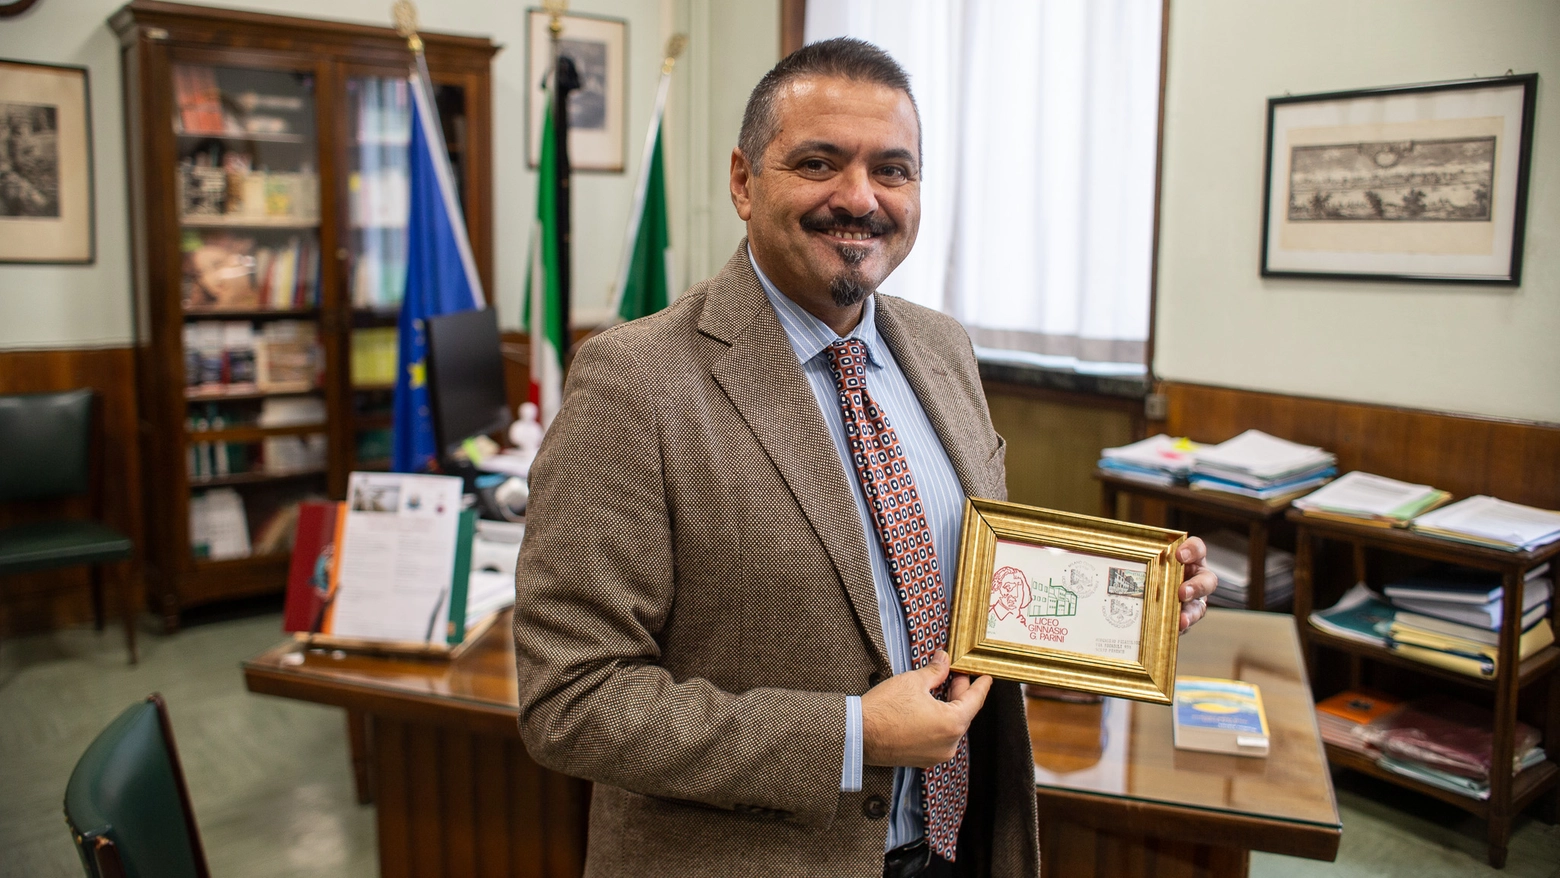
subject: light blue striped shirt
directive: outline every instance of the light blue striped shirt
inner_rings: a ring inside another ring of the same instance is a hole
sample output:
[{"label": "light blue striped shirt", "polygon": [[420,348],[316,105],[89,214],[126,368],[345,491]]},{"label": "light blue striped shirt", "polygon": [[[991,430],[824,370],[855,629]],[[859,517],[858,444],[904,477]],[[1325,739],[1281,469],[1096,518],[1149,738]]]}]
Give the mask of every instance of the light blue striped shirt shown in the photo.
[{"label": "light blue striped shirt", "polygon": [[[864,342],[868,349],[867,390],[897,434],[925,509],[939,563],[945,600],[951,597],[952,576],[956,564],[965,495],[949,459],[922,406],[875,325],[875,296],[867,297],[861,321],[849,336]],[[847,476],[862,523],[872,567],[880,621],[893,673],[911,671],[908,635],[901,605],[893,587],[884,553],[871,522],[868,507],[848,449],[837,391],[825,348],[840,338],[831,328],[780,292],[758,267],[749,250],[749,258],[811,386]],[[888,850],[924,837],[925,823],[920,794],[920,770],[895,768],[887,846]],[[860,696],[849,696],[841,788],[845,793],[858,791],[862,788],[863,742]]]}]

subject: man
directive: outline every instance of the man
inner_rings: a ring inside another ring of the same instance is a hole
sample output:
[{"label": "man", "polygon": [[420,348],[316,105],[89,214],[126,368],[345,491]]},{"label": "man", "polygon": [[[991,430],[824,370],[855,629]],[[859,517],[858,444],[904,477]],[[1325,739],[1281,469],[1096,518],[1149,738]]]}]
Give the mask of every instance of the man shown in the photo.
[{"label": "man", "polygon": [[[580,347],[562,405],[532,470],[528,528],[519,567],[515,621],[521,732],[538,763],[596,781],[589,831],[588,875],[1037,875],[1038,867],[1032,765],[1019,686],[947,673],[946,617],[964,496],[1005,497],[1004,444],[992,429],[967,333],[949,317],[872,292],[910,251],[919,221],[920,127],[906,76],[884,52],[857,40],[831,40],[792,53],[754,88],[731,164],[731,197],[749,235],[723,270],[656,315],[615,328]],[[1217,580],[1201,570],[1202,545],[1189,540],[1182,625],[1195,621]]]}]

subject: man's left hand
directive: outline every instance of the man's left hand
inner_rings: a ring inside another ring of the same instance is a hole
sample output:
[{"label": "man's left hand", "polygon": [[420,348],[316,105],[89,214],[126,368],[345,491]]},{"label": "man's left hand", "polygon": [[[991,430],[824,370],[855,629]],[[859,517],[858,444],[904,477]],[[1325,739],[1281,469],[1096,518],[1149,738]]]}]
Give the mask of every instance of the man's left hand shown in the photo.
[{"label": "man's left hand", "polygon": [[1184,632],[1205,615],[1207,608],[1206,598],[1216,590],[1218,583],[1217,575],[1204,564],[1207,548],[1199,537],[1189,537],[1179,549],[1179,558],[1183,565],[1184,577],[1180,590],[1181,608],[1179,621],[1180,631]]}]

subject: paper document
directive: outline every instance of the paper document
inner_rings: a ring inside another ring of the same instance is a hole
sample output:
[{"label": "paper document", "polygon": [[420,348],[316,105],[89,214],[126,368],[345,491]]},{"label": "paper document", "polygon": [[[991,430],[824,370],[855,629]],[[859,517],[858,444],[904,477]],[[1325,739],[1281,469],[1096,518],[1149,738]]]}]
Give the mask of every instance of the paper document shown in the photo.
[{"label": "paper document", "polygon": [[1431,486],[1411,484],[1364,472],[1353,470],[1322,488],[1293,502],[1295,506],[1304,509],[1312,508],[1360,514],[1386,516],[1403,506],[1417,501],[1437,491]]},{"label": "paper document", "polygon": [[1560,513],[1521,505],[1482,495],[1478,495],[1417,517],[1414,526],[1468,534],[1525,548],[1538,545],[1560,538]]},{"label": "paper document", "polygon": [[1265,478],[1271,478],[1299,470],[1312,468],[1332,460],[1333,456],[1317,447],[1302,445],[1272,436],[1257,430],[1247,431],[1223,443],[1197,451],[1197,463],[1241,471]]},{"label": "paper document", "polygon": [[338,636],[418,642],[444,635],[443,617],[447,614],[459,532],[462,482],[458,477],[354,472],[350,476],[346,517],[338,550],[338,591],[332,611],[331,633]]},{"label": "paper document", "polygon": [[1103,458],[1150,469],[1176,473],[1185,473],[1193,466],[1195,453],[1201,446],[1184,438],[1173,438],[1164,434],[1159,434],[1125,446],[1103,449],[1101,453]]}]

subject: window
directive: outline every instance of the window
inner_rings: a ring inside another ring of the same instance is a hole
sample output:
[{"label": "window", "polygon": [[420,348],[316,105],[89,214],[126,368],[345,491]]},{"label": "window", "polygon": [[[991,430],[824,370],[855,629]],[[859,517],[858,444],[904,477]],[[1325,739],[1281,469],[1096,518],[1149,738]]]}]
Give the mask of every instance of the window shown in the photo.
[{"label": "window", "polygon": [[806,42],[847,35],[869,40],[888,51],[909,71],[922,118],[924,149],[921,230],[914,250],[883,290],[953,315],[968,328],[981,357],[1110,374],[1147,374],[1160,82],[1162,0],[809,0],[806,11]]}]

